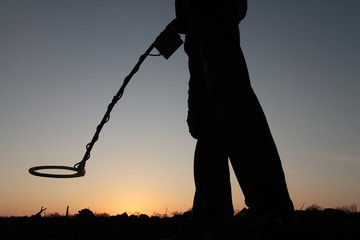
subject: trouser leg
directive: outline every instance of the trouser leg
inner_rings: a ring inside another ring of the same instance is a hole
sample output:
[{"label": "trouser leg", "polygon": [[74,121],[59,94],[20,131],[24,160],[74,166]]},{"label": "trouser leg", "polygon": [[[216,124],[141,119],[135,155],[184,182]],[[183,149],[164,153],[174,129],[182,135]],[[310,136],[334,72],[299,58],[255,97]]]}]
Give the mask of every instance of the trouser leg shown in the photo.
[{"label": "trouser leg", "polygon": [[221,147],[223,145],[221,139],[213,138],[200,138],[197,142],[194,160],[194,176],[196,188],[193,205],[193,212],[194,220],[202,223],[206,225],[213,225],[223,218],[233,216],[233,209],[231,193],[231,188],[229,172],[228,158],[226,154],[225,149]]},{"label": "trouser leg", "polygon": [[240,46],[239,32],[237,23],[228,15],[221,15],[225,10],[209,6],[205,10],[194,2],[188,13],[190,32],[198,49],[203,66],[207,89],[212,106],[217,112],[223,124],[224,134],[224,142],[236,175],[244,194],[246,203],[251,208],[258,211],[289,212],[293,211],[293,206],[287,188],[281,162],[264,113],[250,84],[247,67]]},{"label": "trouser leg", "polygon": [[203,65],[196,47],[190,36],[186,36],[185,49],[189,57],[189,66],[190,74],[188,107],[189,105],[188,120],[187,118],[191,135],[197,140],[194,157],[194,167],[195,193],[193,205],[193,220],[208,225],[214,225],[221,217],[228,217],[233,215],[233,210],[229,169],[229,162],[223,139],[223,131],[222,124],[218,115],[214,110],[209,101],[209,96],[203,69]]}]

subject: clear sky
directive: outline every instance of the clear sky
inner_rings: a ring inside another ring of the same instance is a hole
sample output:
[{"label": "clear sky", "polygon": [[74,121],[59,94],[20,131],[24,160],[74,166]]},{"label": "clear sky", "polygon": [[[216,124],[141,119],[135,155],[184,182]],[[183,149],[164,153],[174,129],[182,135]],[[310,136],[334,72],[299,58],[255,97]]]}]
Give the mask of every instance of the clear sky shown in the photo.
[{"label": "clear sky", "polygon": [[[191,207],[194,188],[192,172],[192,160],[195,141],[188,134],[186,122],[188,69],[186,56],[182,47],[168,61],[161,57],[148,57],[125,90],[125,94],[113,110],[110,121],[106,124],[87,164],[85,177],[70,179],[55,179],[35,177],[27,173],[30,167],[41,165],[61,165],[72,166],[81,160],[85,152],[85,146],[91,139],[109,103],[140,56],[174,17],[174,2],[169,0],[146,1],[132,0],[31,0],[1,0],[0,6],[0,216],[19,216],[35,214],[43,206],[48,208],[47,212],[64,214],[68,204],[72,214],[85,207],[99,213],[106,212],[112,215],[136,211],[147,214],[184,211]],[[240,24],[243,51],[246,57],[253,86],[266,114],[281,156],[290,192],[296,208],[317,204],[323,207],[334,207],[360,203],[360,93],[360,47],[359,16],[360,2],[356,0],[276,0],[270,1],[250,0],[247,18]],[[244,208],[242,192],[232,176],[234,204],[236,209]]]}]

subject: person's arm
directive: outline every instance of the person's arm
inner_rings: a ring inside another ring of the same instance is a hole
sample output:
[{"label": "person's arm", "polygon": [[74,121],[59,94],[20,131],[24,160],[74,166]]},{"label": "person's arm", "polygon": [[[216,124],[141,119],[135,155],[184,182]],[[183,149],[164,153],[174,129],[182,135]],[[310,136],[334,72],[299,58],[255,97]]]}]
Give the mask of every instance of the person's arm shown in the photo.
[{"label": "person's arm", "polygon": [[184,0],[175,0],[175,7],[176,17],[179,17],[180,18],[184,16],[185,15],[186,3]]},{"label": "person's arm", "polygon": [[175,0],[175,8],[176,18],[173,22],[173,24],[175,27],[177,32],[182,33],[186,33],[186,16],[188,1],[186,0]]},{"label": "person's arm", "polygon": [[239,22],[245,18],[247,11],[247,0],[238,0],[238,7],[239,11],[238,20]]}]

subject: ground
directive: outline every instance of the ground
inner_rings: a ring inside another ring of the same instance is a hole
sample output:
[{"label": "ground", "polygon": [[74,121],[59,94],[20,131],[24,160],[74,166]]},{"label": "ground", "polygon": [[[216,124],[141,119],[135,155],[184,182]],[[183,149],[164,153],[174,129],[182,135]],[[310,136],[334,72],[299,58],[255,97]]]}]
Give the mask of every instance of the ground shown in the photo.
[{"label": "ground", "polygon": [[[135,240],[139,239],[156,240],[160,240],[180,231],[189,217],[189,212],[168,217],[150,217],[146,215],[137,216],[133,215],[129,216],[125,213],[120,215],[112,216],[103,215],[99,216],[94,215],[91,211],[85,211],[81,210],[78,215],[71,217],[58,216],[44,217],[39,216],[27,217],[12,217],[0,218],[0,239],[87,239],[118,239]],[[335,239],[342,240],[353,239],[360,240],[360,212],[347,212],[342,210],[328,209],[322,210],[314,209],[304,211],[295,211],[299,222],[295,226],[278,229],[274,231],[260,232],[248,234],[241,234],[235,237],[228,237],[219,239],[269,240],[274,239],[295,239],[308,240]]]}]

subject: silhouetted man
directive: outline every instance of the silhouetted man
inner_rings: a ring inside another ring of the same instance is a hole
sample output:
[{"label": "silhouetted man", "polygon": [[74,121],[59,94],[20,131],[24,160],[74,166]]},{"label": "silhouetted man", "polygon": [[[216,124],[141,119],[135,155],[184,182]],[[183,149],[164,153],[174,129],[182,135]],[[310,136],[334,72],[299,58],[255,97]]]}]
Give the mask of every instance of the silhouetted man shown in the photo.
[{"label": "silhouetted man", "polygon": [[248,213],[255,217],[272,216],[285,221],[293,216],[294,208],[288,192],[280,159],[263,111],[251,86],[245,60],[240,46],[239,23],[245,17],[247,9],[247,0],[176,0],[176,19],[173,25],[178,32],[186,34],[185,45],[185,50],[188,56],[190,77],[189,85],[188,112],[187,120],[190,133],[197,141],[194,159],[194,174],[196,190],[193,205],[193,223],[211,226],[224,219],[233,216],[233,212],[228,160],[229,158],[238,181],[245,197],[245,202],[249,209]]}]

